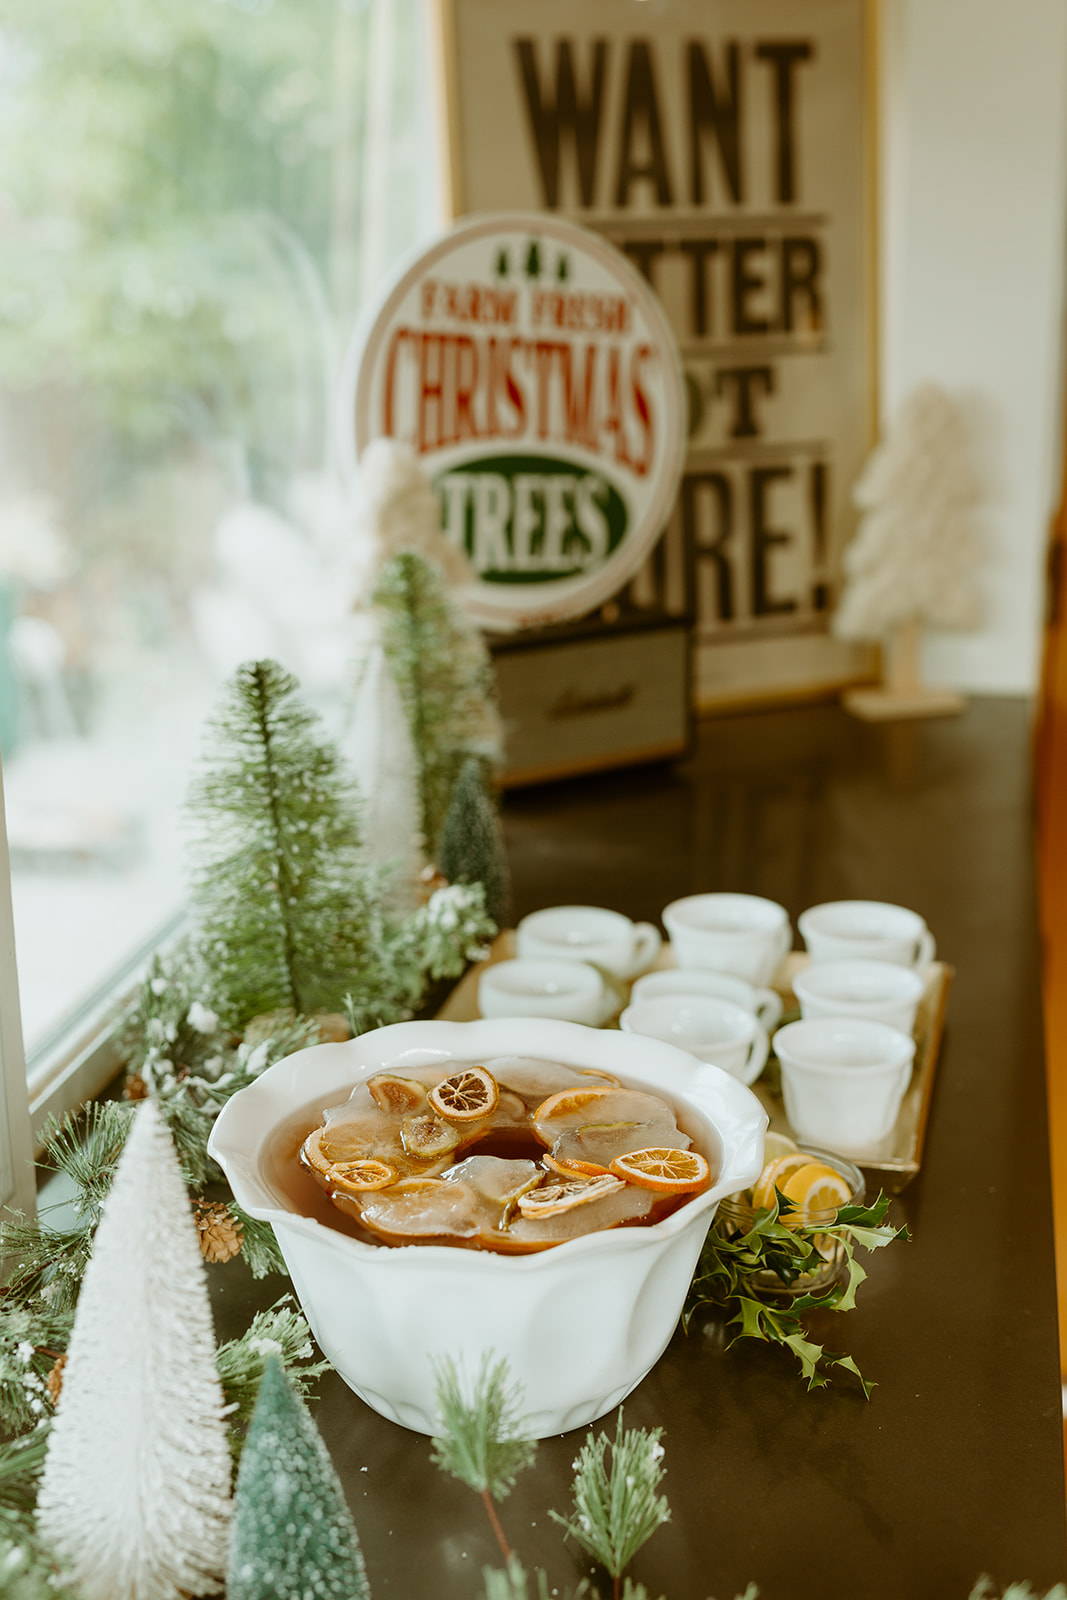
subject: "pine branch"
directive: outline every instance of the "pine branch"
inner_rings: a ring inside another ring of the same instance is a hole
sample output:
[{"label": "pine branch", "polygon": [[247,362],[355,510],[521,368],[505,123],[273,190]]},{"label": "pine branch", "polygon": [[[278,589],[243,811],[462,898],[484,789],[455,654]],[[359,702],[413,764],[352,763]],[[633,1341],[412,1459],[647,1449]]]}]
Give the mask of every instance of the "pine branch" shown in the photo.
[{"label": "pine branch", "polygon": [[517,1557],[512,1556],[505,1569],[483,1568],[483,1600],[583,1600],[595,1594],[588,1580],[582,1579],[576,1588],[564,1593],[551,1585],[545,1572],[539,1568],[529,1574]]},{"label": "pine branch", "polygon": [[435,1465],[479,1494],[505,1561],[510,1561],[512,1553],[493,1504],[508,1495],[520,1473],[532,1464],[536,1455],[536,1442],[523,1436],[520,1411],[521,1391],[509,1385],[507,1362],[484,1356],[468,1395],[455,1362],[445,1358],[437,1368],[437,1404],[442,1432],[433,1442],[432,1454]]},{"label": "pine branch", "polygon": [[262,1379],[268,1363],[273,1358],[280,1362],[294,1391],[303,1398],[311,1392],[313,1381],[330,1369],[326,1360],[315,1360],[315,1349],[305,1317],[295,1306],[291,1296],[285,1296],[268,1310],[257,1313],[249,1327],[240,1338],[228,1341],[218,1348],[216,1362],[229,1414],[231,1444],[235,1457],[239,1457],[244,1441],[246,1427],[253,1415]]},{"label": "pine branch", "polygon": [[625,1429],[621,1408],[613,1441],[604,1432],[588,1435],[575,1461],[572,1488],[573,1509],[567,1517],[551,1510],[550,1516],[612,1575],[618,1595],[622,1577],[640,1548],[671,1517],[667,1499],[658,1492],[665,1471],[661,1429]]},{"label": "pine branch", "polygon": [[[0,1428],[11,1434],[23,1434],[51,1416],[54,1400],[48,1381],[57,1360],[66,1350],[73,1318],[70,1310],[61,1310],[44,1300],[34,1306],[17,1304],[5,1295],[0,1300]],[[3,1486],[0,1480],[0,1504],[3,1499]]]},{"label": "pine branch", "polygon": [[1013,1582],[1001,1595],[988,1576],[983,1576],[975,1583],[968,1600],[1067,1600],[1067,1586],[1058,1583],[1042,1597],[1038,1596],[1027,1582]]}]

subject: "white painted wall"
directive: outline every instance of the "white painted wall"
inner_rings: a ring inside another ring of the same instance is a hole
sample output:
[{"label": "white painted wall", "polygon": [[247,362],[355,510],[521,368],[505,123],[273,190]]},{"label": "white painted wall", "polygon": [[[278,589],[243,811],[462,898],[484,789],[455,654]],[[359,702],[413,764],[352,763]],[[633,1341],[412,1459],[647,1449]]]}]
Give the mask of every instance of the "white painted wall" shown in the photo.
[{"label": "white painted wall", "polygon": [[928,679],[982,692],[1030,692],[1039,671],[1046,540],[1058,493],[1067,208],[1067,3],[1049,0],[882,0],[883,187],[882,209],[883,416],[921,379],[937,380],[964,400],[973,415],[988,485],[986,528],[989,561],[987,622],[979,634],[931,636],[925,649]]}]

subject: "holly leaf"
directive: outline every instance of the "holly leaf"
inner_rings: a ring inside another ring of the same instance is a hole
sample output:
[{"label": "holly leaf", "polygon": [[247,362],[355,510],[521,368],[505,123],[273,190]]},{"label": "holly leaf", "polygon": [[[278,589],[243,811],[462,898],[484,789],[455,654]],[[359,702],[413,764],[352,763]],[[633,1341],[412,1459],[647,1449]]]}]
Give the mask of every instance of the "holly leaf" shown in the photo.
[{"label": "holly leaf", "polygon": [[870,1399],[873,1388],[877,1386],[876,1381],[864,1378],[853,1357],[848,1354],[832,1357],[831,1364],[851,1372],[857,1379],[863,1391],[865,1399]]}]

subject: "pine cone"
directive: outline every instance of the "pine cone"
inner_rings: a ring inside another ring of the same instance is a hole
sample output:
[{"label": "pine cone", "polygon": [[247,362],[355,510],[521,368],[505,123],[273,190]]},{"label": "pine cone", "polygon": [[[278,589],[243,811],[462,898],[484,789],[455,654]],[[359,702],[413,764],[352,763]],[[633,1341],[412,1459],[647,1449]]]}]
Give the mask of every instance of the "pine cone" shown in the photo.
[{"label": "pine cone", "polygon": [[213,1263],[223,1263],[232,1259],[240,1253],[243,1240],[243,1227],[223,1203],[199,1201],[195,1204],[194,1217],[199,1237],[201,1252],[207,1261]]},{"label": "pine cone", "polygon": [[286,1008],[254,1016],[246,1026],[244,1032],[244,1042],[248,1045],[255,1045],[271,1039],[292,1028],[301,1020],[313,1023],[319,1043],[344,1042],[353,1036],[346,1017],[342,1013],[328,1012],[318,1012],[307,1018],[299,1018],[292,1009]]},{"label": "pine cone", "polygon": [[331,1043],[344,1042],[352,1038],[352,1030],[345,1014],[332,1012],[315,1012],[311,1019],[315,1026],[320,1043]]},{"label": "pine cone", "polygon": [[296,1013],[290,1008],[284,1008],[270,1012],[256,1015],[246,1025],[243,1032],[244,1043],[249,1046],[255,1046],[271,1039],[292,1027],[296,1020]]},{"label": "pine cone", "polygon": [[148,1097],[149,1091],[146,1081],[140,1073],[132,1072],[126,1078],[123,1089],[124,1098],[131,1101],[139,1101]]},{"label": "pine cone", "polygon": [[438,890],[449,886],[449,880],[434,864],[428,864],[421,871],[417,880],[419,904],[426,904],[432,896]]},{"label": "pine cone", "polygon": [[57,1357],[46,1379],[46,1386],[53,1407],[57,1407],[62,1390],[64,1370],[68,1359],[67,1354],[63,1353]]}]

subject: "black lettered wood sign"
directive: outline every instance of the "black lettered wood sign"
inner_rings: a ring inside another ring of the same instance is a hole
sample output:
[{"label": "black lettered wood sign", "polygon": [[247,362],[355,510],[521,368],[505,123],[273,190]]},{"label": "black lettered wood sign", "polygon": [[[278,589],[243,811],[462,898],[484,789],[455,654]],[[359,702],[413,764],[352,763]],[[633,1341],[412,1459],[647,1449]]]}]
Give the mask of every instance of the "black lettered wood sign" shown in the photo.
[{"label": "black lettered wood sign", "polygon": [[873,8],[864,0],[570,0],[438,0],[451,210],[456,214],[516,206],[564,214],[604,234],[627,255],[663,302],[683,354],[689,408],[686,474],[664,537],[645,569],[618,597],[618,615],[641,611],[695,616],[697,697],[704,704],[826,689],[867,674],[868,653],[829,637],[828,616],[853,520],[849,494],[874,431]]}]

